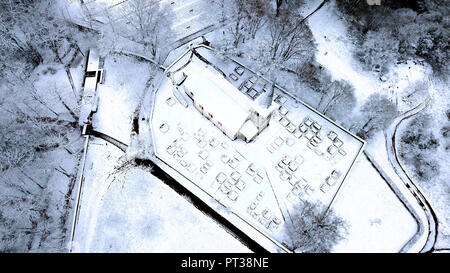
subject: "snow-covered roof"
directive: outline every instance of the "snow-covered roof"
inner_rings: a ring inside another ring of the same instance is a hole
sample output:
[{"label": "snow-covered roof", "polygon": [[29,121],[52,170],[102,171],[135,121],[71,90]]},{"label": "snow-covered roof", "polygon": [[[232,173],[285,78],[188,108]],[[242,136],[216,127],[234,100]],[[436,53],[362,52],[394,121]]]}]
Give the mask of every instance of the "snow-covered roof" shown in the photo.
[{"label": "snow-covered roof", "polygon": [[94,96],[97,86],[97,77],[86,77],[85,80],[84,87],[83,96]]},{"label": "snow-covered roof", "polygon": [[212,71],[206,67],[195,63],[192,63],[182,71],[188,76],[182,85],[193,93],[195,102],[203,107],[203,111],[206,117],[209,112],[212,115],[214,120],[216,120],[222,124],[222,129],[227,132],[233,137],[237,134],[244,123],[247,120],[251,110],[243,107],[230,92],[235,92],[241,94],[233,86],[224,79],[224,81],[218,81]]},{"label": "snow-covered roof", "polygon": [[90,72],[98,70],[99,66],[99,55],[98,50],[93,48],[94,49],[90,49],[88,59],[86,70],[86,72]]},{"label": "snow-covered roof", "polygon": [[247,120],[242,127],[240,131],[240,133],[247,139],[245,140],[250,140],[254,138],[258,133],[258,130],[254,124],[249,120]]},{"label": "snow-covered roof", "polygon": [[199,60],[193,59],[182,71],[186,74],[188,74],[188,71],[196,71],[200,74],[202,79],[207,77],[215,83],[215,85],[219,86],[223,92],[227,94],[230,97],[234,99],[235,103],[239,104],[243,108],[249,110],[253,109],[255,110],[264,116],[266,112],[270,112],[266,106],[262,106],[259,102],[251,99],[246,95],[240,91],[232,84],[220,73],[212,67],[203,62]]}]

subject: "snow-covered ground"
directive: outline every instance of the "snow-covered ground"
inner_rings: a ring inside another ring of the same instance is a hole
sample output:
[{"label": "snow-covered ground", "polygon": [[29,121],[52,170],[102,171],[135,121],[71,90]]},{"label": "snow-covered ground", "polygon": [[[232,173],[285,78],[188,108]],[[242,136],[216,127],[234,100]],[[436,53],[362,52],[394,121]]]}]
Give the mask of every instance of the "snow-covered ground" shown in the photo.
[{"label": "snow-covered ground", "polygon": [[[184,108],[172,95],[171,84],[166,79],[160,87],[156,96],[152,119],[154,140],[157,156],[167,164],[178,170],[188,181],[182,183],[194,184],[220,202],[239,212],[243,215],[247,216],[247,208],[253,199],[248,197],[257,195],[259,191],[265,191],[265,196],[275,194],[276,202],[263,202],[275,213],[290,206],[285,197],[289,194],[290,186],[286,192],[284,186],[290,184],[285,181],[281,181],[275,167],[283,154],[291,154],[293,158],[297,152],[305,158],[305,162],[300,167],[300,176],[306,179],[308,184],[315,189],[314,197],[328,205],[339,185],[335,186],[327,195],[320,190],[322,183],[328,174],[334,169],[338,169],[344,175],[363,144],[352,137],[300,103],[294,103],[291,98],[285,96],[284,107],[289,111],[286,115],[296,126],[307,116],[320,123],[325,131],[334,129],[345,142],[344,148],[349,153],[339,164],[328,162],[306,147],[304,138],[298,140],[278,123],[276,117],[271,121],[271,125],[262,132],[253,143],[247,144],[239,140],[231,141],[217,128],[197,111],[185,95],[184,99],[188,102],[188,107]],[[242,155],[235,170],[239,169],[248,188],[239,193],[239,198],[235,203],[223,201],[223,197],[218,187],[214,182],[217,173],[223,172],[227,175],[233,171],[223,161],[221,155],[226,154],[232,158],[236,150]],[[399,250],[405,242],[415,233],[402,230],[403,226],[391,228],[392,219],[396,219],[398,210],[401,217],[407,217],[403,224],[408,228],[415,229],[414,222],[410,227],[408,220],[412,219],[406,210],[400,207],[392,210],[387,206],[383,206],[378,213],[372,213],[373,217],[391,217],[378,229],[374,228],[366,232],[374,238],[373,242],[379,242],[382,235],[380,230],[392,228],[394,236],[403,232],[403,237],[396,236],[401,240],[395,246],[387,245],[383,250],[393,252]],[[384,181],[375,180],[373,183],[381,182],[381,186],[363,194],[358,193],[361,200],[372,199],[377,200],[377,196],[387,196],[380,202],[374,202],[367,205],[372,211],[377,211],[377,206],[381,206],[385,203],[393,203],[398,206],[399,202]],[[251,177],[248,177],[245,168],[253,161],[257,167],[265,168],[272,189],[264,189],[265,179],[259,186],[254,184]],[[199,53],[211,61],[228,75],[233,71],[232,63],[224,66],[225,62],[221,62],[211,59],[212,55],[205,55],[208,50],[198,49]],[[293,142],[289,145],[277,144],[282,146],[271,152],[267,149],[278,135],[288,143],[288,138]],[[199,156],[202,150],[207,151],[208,156],[205,162],[210,161],[212,165],[204,174],[197,170],[204,162]],[[205,148],[200,148],[195,143],[194,138],[198,130],[204,131],[207,139]],[[177,153],[171,150],[174,146],[186,150],[186,155],[181,158],[171,156]],[[365,210],[359,210],[346,203],[339,205],[347,210],[356,211],[356,215],[365,214]],[[352,245],[340,248],[341,250],[362,247],[358,238],[350,241]],[[365,230],[366,226],[359,222],[354,225],[357,232]],[[208,145],[212,139],[225,144],[226,148],[222,145]],[[354,200],[351,192],[343,196],[344,200]],[[282,238],[282,234],[274,231],[273,236]],[[364,166],[360,168],[360,174],[364,174]],[[262,226],[256,223],[256,227],[265,230]],[[248,217],[249,222],[253,221],[252,217]],[[200,62],[194,58],[193,63]],[[190,69],[188,64],[184,69]],[[184,63],[183,59],[178,66]],[[370,221],[360,220],[365,223]]]},{"label": "snow-covered ground", "polygon": [[[168,45],[177,40],[183,38],[199,31],[213,24],[218,23],[219,13],[218,9],[211,9],[212,2],[203,0],[159,0],[159,4],[162,10],[166,10],[168,12],[167,16],[170,23],[170,29],[173,33],[173,40],[165,41]],[[106,8],[110,14],[117,14],[123,17],[122,13],[120,10],[127,1],[119,0],[98,0],[94,1],[86,2],[86,6],[90,11],[91,15],[97,20],[101,22],[107,22],[105,10]],[[75,2],[70,5],[68,5],[67,10],[70,14],[77,17],[78,19],[83,18],[82,14],[83,14],[80,4]],[[149,1],[148,7],[150,7],[150,3],[154,1]]]},{"label": "snow-covered ground", "polygon": [[387,184],[371,165],[364,155],[357,162],[353,170],[344,184],[333,206],[334,209],[350,223],[349,234],[346,239],[334,247],[333,252],[398,252],[417,231],[417,225],[414,219]]},{"label": "snow-covered ground", "polygon": [[185,37],[202,29],[214,23],[218,23],[218,15],[219,13],[217,9],[211,9],[211,2],[202,0],[177,0],[173,1],[166,0],[162,0],[161,3],[163,5],[169,5],[174,15],[174,18],[172,18],[172,24],[171,29],[175,32],[175,36],[179,39]]},{"label": "snow-covered ground", "polygon": [[203,214],[186,199],[181,197],[161,181],[150,174],[150,170],[130,166],[119,169],[122,153],[119,149],[96,138],[90,145],[86,164],[85,181],[80,207],[80,214],[73,246],[73,252],[223,252],[250,252],[247,248],[208,216]]},{"label": "snow-covered ground", "polygon": [[[348,28],[345,22],[337,13],[334,0],[325,5],[313,15],[307,21],[317,44],[317,49],[316,60],[330,71],[331,75],[336,79],[349,81],[354,87],[358,105],[362,105],[365,101],[372,93],[377,92],[384,94],[391,98],[399,106],[400,110],[406,110],[414,105],[411,105],[413,98],[407,100],[403,100],[403,96],[408,95],[408,88],[413,84],[422,80],[428,80],[427,76],[431,72],[429,67],[411,61],[401,64],[392,65],[389,74],[383,77],[384,83],[376,73],[364,70],[353,55],[354,49],[354,45],[348,34]],[[303,10],[303,14],[307,15],[323,1],[315,0],[309,1]]]},{"label": "snow-covered ground", "polygon": [[104,69],[105,73],[104,84],[97,84],[97,92],[99,99],[98,112],[94,115],[93,126],[95,130],[115,138],[129,145],[131,132],[132,116],[138,105],[143,93],[147,91],[146,86],[147,81],[155,75],[156,71],[155,67],[144,62],[140,62],[132,57],[113,55],[105,59]]},{"label": "snow-covered ground", "polygon": [[[247,248],[208,216],[202,213],[185,199],[180,196],[161,181],[151,175],[149,170],[142,170],[138,168],[120,168],[126,161],[125,155],[116,147],[100,139],[92,138],[88,148],[80,206],[80,210],[73,247],[73,251],[114,252],[222,252],[249,252]],[[98,92],[100,99],[98,112],[94,116],[94,129],[128,144],[131,131],[131,117],[136,108],[143,93],[148,79],[155,76],[156,71],[146,63],[138,62],[134,58],[114,55],[106,58],[104,67],[105,71],[104,84],[99,85]]]},{"label": "snow-covered ground", "polygon": [[[119,150],[100,140],[94,140],[89,149],[88,156],[86,183],[82,198],[80,218],[74,251],[230,251],[249,251],[246,247],[223,230],[221,226],[200,212],[145,170],[136,168],[120,170],[115,174],[110,173],[125,160]],[[334,202],[333,208],[350,223],[350,233],[347,239],[335,247],[334,252],[397,252],[414,235],[418,227],[413,217],[366,159],[362,156]],[[364,71],[352,55],[353,45],[347,34],[347,28],[343,20],[336,15],[333,4],[328,3],[307,21],[318,45],[317,61],[330,71],[334,78],[348,81],[355,87],[358,106],[362,105],[370,94],[378,92],[388,95],[398,102],[401,110],[408,109],[409,104],[398,94],[404,95],[411,83],[425,79],[430,70],[420,65],[410,63],[394,66],[384,83],[375,73]],[[129,144],[132,113],[135,109],[149,75],[148,65],[118,57],[120,62],[114,63],[111,58],[105,61],[106,83],[99,88],[100,104],[94,123],[95,129]],[[174,1],[162,0],[163,4],[171,5],[177,19],[172,26],[178,37],[183,37],[206,26],[214,13],[206,13],[210,16],[205,20],[204,0]],[[383,137],[379,134],[368,149],[380,165],[400,184],[390,166],[381,144]],[[448,187],[429,187],[429,191],[440,204],[439,209],[447,222],[446,206],[441,204],[448,203]],[[322,1],[310,1],[305,14],[317,6]],[[223,245],[209,243],[212,241],[228,242]],[[439,179],[449,177],[445,171]],[[179,232],[180,228],[186,229],[188,233]],[[288,81],[287,86],[295,84]],[[200,225],[201,231],[195,230]]]},{"label": "snow-covered ground", "polygon": [[425,228],[425,232],[419,235],[418,233],[419,237],[413,247],[412,251],[420,251],[425,242],[427,238],[428,232],[428,221],[426,215],[424,211],[410,191],[405,185],[401,178],[397,175],[390,162],[387,151],[385,138],[383,133],[379,131],[379,133],[375,135],[371,141],[366,147],[366,152],[371,155],[378,165],[395,184],[399,192],[407,203],[410,209],[414,210],[414,216],[419,223]]},{"label": "snow-covered ground", "polygon": [[[355,95],[360,105],[367,97],[378,89],[378,83],[371,73],[362,70],[358,62],[354,58],[352,54],[352,43],[347,34],[347,28],[344,22],[339,18],[335,12],[334,2],[329,2],[313,15],[307,21],[316,42],[318,52],[316,56],[316,60],[331,72],[332,76],[336,79],[349,81],[355,88]],[[308,5],[303,9],[303,14],[306,15],[318,6],[322,1],[314,0],[316,1],[309,1]]]}]

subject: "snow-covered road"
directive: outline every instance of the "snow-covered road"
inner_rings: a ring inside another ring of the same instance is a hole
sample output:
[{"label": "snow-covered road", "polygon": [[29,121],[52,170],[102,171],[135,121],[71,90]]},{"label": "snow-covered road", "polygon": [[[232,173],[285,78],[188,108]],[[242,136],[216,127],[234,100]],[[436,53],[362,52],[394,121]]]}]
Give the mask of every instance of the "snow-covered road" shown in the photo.
[{"label": "snow-covered road", "polygon": [[428,252],[432,251],[437,240],[438,220],[436,215],[430,203],[424,195],[421,190],[406,172],[404,167],[402,166],[398,157],[396,146],[396,140],[397,130],[400,124],[404,121],[423,111],[428,106],[429,100],[426,101],[418,105],[395,119],[389,128],[386,129],[384,133],[386,140],[387,153],[391,164],[397,174],[402,180],[411,193],[416,199],[418,203],[422,208],[427,218],[427,239],[425,244],[421,251],[422,252]]}]

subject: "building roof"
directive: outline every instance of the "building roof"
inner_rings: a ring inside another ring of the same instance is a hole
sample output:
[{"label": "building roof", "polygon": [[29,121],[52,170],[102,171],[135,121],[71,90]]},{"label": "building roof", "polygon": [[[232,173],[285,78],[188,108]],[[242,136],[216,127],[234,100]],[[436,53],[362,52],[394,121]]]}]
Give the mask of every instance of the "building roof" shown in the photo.
[{"label": "building roof", "polygon": [[254,138],[258,133],[258,130],[251,120],[247,120],[242,127],[240,131],[240,133],[247,139],[245,140],[250,140]]},{"label": "building roof", "polygon": [[85,81],[84,86],[83,96],[94,96],[97,88],[97,77],[85,77]]},{"label": "building roof", "polygon": [[[221,128],[233,136],[234,136],[238,133],[242,126],[248,118],[250,113],[250,109],[243,106],[238,100],[238,94],[242,94],[231,84],[219,75],[219,78],[209,69],[203,65],[192,62],[182,71],[187,75],[187,77],[183,84],[184,87],[193,92],[195,102],[203,107],[205,114],[209,113],[213,115],[213,119],[218,121],[222,124]],[[249,99],[244,96],[245,99]]]},{"label": "building roof", "polygon": [[99,69],[99,61],[100,57],[97,49],[93,48],[92,47],[89,51],[89,54],[87,63],[86,72],[90,72],[95,71]]}]

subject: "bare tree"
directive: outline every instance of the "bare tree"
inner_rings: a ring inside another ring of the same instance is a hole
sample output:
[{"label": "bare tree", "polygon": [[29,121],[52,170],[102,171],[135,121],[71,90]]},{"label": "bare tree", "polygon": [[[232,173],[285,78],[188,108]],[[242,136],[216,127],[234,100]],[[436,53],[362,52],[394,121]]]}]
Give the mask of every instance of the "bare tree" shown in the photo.
[{"label": "bare tree", "polygon": [[304,252],[330,252],[333,246],[343,239],[347,233],[348,225],[343,218],[336,215],[334,211],[330,208],[324,215],[325,207],[323,204],[318,202],[314,203],[307,201],[305,201],[295,206],[290,215],[290,219],[286,223],[287,234],[290,240],[290,250]]},{"label": "bare tree", "polygon": [[233,55],[237,53],[239,44],[244,42],[248,31],[245,21],[247,19],[248,13],[246,9],[246,0],[233,0],[227,1],[221,0],[217,0],[213,3],[215,3],[216,7],[221,10],[221,22],[229,21],[230,22],[226,28],[222,32],[223,36],[215,46],[220,54],[225,55]]},{"label": "bare tree", "polygon": [[120,31],[120,25],[117,25],[116,22],[118,16],[112,13],[108,7],[103,7],[103,13],[106,18],[106,22],[100,29],[101,34],[97,44],[97,47],[101,56],[106,56],[110,54],[115,51],[117,46],[117,42],[121,34]]},{"label": "bare tree", "polygon": [[244,11],[246,15],[245,22],[246,28],[252,39],[254,39],[258,30],[267,22],[268,18],[269,11],[269,7],[267,2],[263,0],[251,0],[247,1],[244,1],[245,5]]},{"label": "bare tree", "polygon": [[282,64],[292,59],[303,61],[305,57],[308,58],[311,54],[311,48],[314,48],[314,44],[311,31],[303,23],[288,16],[281,16],[279,17],[271,18],[269,25],[269,30],[270,38],[267,42],[268,49],[270,53],[270,61]]},{"label": "bare tree", "polygon": [[276,15],[274,16],[278,17],[280,14],[281,7],[283,3],[283,0],[275,0],[276,8]]},{"label": "bare tree", "polygon": [[126,22],[119,21],[122,27],[122,33],[127,36],[126,32],[129,30],[133,31],[127,35],[140,43],[141,43],[148,49],[153,57],[157,57],[156,56],[162,46],[167,42],[171,35],[170,26],[171,25],[168,19],[170,17],[169,10],[162,7],[158,0],[129,0],[121,5],[121,14]]},{"label": "bare tree", "polygon": [[218,0],[214,2],[219,10],[221,10],[221,21],[229,20],[231,24],[227,27],[227,31],[231,38],[231,44],[235,49],[240,43],[244,43],[247,38],[255,38],[257,32],[265,23],[267,21],[270,8],[268,2],[264,0],[232,0],[226,2],[222,0]]},{"label": "bare tree", "polygon": [[246,16],[246,4],[245,6],[246,1],[244,0],[232,0],[231,6],[232,10],[233,16],[232,18],[233,22],[231,26],[229,28],[229,33],[230,31],[232,38],[233,36],[233,47],[235,48],[237,47],[239,43],[244,41],[245,34],[244,29],[245,29],[245,25],[244,20]]},{"label": "bare tree", "polygon": [[335,119],[342,117],[343,115],[352,111],[356,104],[356,99],[354,93],[354,87],[348,82],[342,80],[340,81],[333,81],[329,84],[325,85],[321,88],[322,92],[321,98],[319,102],[318,107],[323,114]]},{"label": "bare tree", "polygon": [[29,110],[21,107],[16,104],[14,106],[7,109],[15,119],[9,123],[4,125],[0,125],[0,172],[12,167],[22,166],[34,159],[37,153],[58,147],[65,142],[65,131],[60,128],[65,124],[60,124],[57,119],[43,116],[39,116],[28,114]]},{"label": "bare tree", "polygon": [[214,3],[216,6],[220,11],[220,18],[219,22],[223,24],[226,20],[227,18],[227,14],[225,6],[225,0],[214,0]]},{"label": "bare tree", "polygon": [[399,62],[410,60],[417,62],[426,62],[432,67],[434,75],[444,79],[448,79],[449,39],[449,24],[447,19],[449,12],[449,1],[422,0],[418,1],[383,1],[383,5],[369,5],[368,1],[356,0],[335,1],[338,9],[349,23],[354,34],[358,39],[354,39],[356,54],[366,69],[380,71],[384,74]]},{"label": "bare tree", "polygon": [[437,119],[429,114],[420,114],[409,121],[405,130],[401,133],[398,150],[400,156],[405,163],[412,167],[413,173],[417,176],[420,181],[428,182],[434,177],[438,176],[441,168],[439,160],[436,160],[436,152],[445,140],[445,130],[442,135],[443,139],[436,135],[434,128]]},{"label": "bare tree", "polygon": [[61,252],[65,251],[66,230],[67,228],[65,219],[69,217],[69,208],[64,208],[64,202],[59,202],[61,198],[61,192],[47,189],[52,173],[47,173],[45,169],[37,171],[40,175],[39,182],[33,176],[32,170],[17,168],[16,170],[3,172],[0,178],[0,192],[3,194],[0,202],[0,252]]},{"label": "bare tree", "polygon": [[[76,101],[70,91],[70,86],[61,87],[61,80],[58,76],[52,77],[56,72],[53,65],[59,68],[73,58],[71,48],[76,45],[75,29],[66,23],[57,9],[56,1],[46,0],[35,1],[27,0],[0,1],[0,79],[0,204],[0,251],[63,251],[66,228],[65,224],[70,208],[71,196],[65,197],[65,193],[59,192],[65,184],[62,179],[57,189],[48,187],[47,182],[54,172],[46,170],[45,166],[51,165],[55,155],[51,154],[43,161],[36,160],[44,153],[68,143],[69,133],[79,126],[76,121]],[[58,84],[58,88],[48,83],[51,78]],[[32,165],[31,171],[26,169]]]},{"label": "bare tree", "polygon": [[49,49],[54,53],[53,57],[60,59],[65,56],[68,48],[75,43],[72,28],[65,23],[55,8],[54,1],[46,0],[37,1],[25,0],[9,1],[13,4],[0,3],[0,7],[3,11],[0,15],[0,47],[11,52],[8,54],[15,54],[30,61],[35,66],[41,63],[44,57],[43,52],[48,55],[47,49]]},{"label": "bare tree", "polygon": [[357,134],[364,139],[370,138],[374,133],[385,128],[390,125],[394,118],[398,116],[398,111],[396,105],[387,98],[387,96],[376,93],[370,95],[365,104],[361,108],[361,115],[358,120],[356,126],[354,125],[357,129]]},{"label": "bare tree", "polygon": [[33,5],[32,1],[19,1],[14,3],[3,1],[0,4],[2,11],[0,14],[0,48],[6,51],[14,52],[23,56],[27,56],[30,61],[36,66],[42,62],[43,58],[38,49],[26,35],[30,35],[29,27],[31,27],[27,24],[32,22],[28,5]]}]

